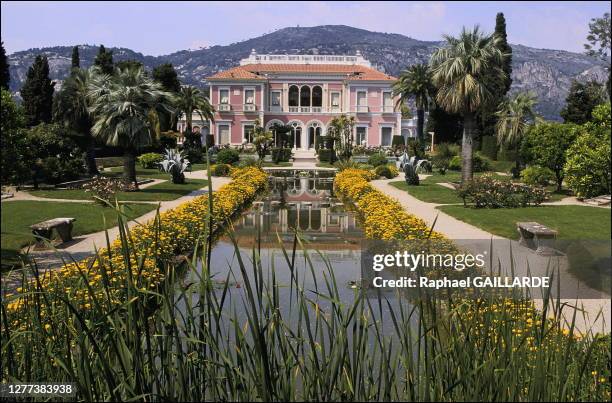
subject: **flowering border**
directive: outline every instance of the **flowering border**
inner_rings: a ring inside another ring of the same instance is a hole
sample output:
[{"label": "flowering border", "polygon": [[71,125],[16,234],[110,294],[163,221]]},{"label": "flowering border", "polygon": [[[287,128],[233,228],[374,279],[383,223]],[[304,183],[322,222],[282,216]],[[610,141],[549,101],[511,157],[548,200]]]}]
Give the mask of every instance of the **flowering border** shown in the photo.
[{"label": "flowering border", "polygon": [[[164,263],[182,253],[193,251],[197,244],[207,233],[209,209],[209,195],[202,195],[158,215],[152,220],[135,226],[124,235],[114,240],[108,248],[99,249],[95,255],[80,261],[66,264],[59,269],[46,272],[30,282],[30,288],[43,288],[48,292],[56,292],[81,309],[91,309],[95,294],[96,303],[103,302],[112,305],[119,303],[123,300],[126,283],[131,283],[142,289],[155,288],[167,277]],[[213,193],[213,207],[212,234],[216,233],[223,228],[229,219],[252,201],[260,191],[266,187],[268,175],[262,170],[253,166],[232,171],[232,181]],[[14,312],[28,302],[29,296],[18,296],[6,306],[9,312]],[[127,241],[129,248],[124,248]],[[18,294],[24,290],[17,289]]]}]

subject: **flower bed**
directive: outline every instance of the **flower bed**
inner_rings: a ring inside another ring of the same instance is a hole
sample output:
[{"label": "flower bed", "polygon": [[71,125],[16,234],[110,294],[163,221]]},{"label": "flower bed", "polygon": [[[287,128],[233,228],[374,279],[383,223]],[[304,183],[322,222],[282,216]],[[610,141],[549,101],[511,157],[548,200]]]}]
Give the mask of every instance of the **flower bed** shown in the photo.
[{"label": "flower bed", "polygon": [[464,200],[464,205],[471,203],[477,208],[512,208],[532,206],[538,206],[549,197],[545,189],[538,187],[515,183],[507,180],[499,180],[490,175],[486,174],[474,179],[458,190],[458,196]]},{"label": "flower bed", "polygon": [[[122,300],[125,282],[131,282],[141,288],[154,288],[166,277],[164,262],[182,253],[189,253],[194,250],[197,242],[203,243],[207,231],[209,206],[209,195],[202,195],[175,208],[159,214],[157,219],[134,226],[125,237],[114,240],[108,249],[100,249],[95,257],[68,264],[57,270],[49,271],[39,277],[40,286],[49,292],[56,292],[81,309],[86,310],[92,307],[93,302],[112,305]],[[213,211],[212,232],[215,233],[224,227],[229,219],[255,198],[258,192],[266,186],[268,175],[258,168],[235,169],[232,174],[233,181],[213,193]],[[17,310],[28,301],[28,296],[21,298],[18,294],[8,306],[10,312]],[[31,287],[39,286],[32,281]]]},{"label": "flower bed", "polygon": [[369,180],[373,179],[376,175],[370,171],[358,169],[346,169],[336,175],[334,184],[340,196],[353,202],[362,219],[364,231],[367,238],[380,240],[407,239],[423,239],[428,237],[434,239],[445,239],[442,235],[434,231],[430,232],[428,225],[421,219],[406,212],[399,202],[386,195],[369,184]]}]

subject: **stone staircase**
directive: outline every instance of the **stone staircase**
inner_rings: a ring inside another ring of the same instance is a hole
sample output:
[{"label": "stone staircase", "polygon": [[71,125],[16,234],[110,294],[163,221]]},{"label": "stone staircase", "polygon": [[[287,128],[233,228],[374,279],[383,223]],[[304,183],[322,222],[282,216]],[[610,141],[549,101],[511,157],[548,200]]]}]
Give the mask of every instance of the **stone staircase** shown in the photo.
[{"label": "stone staircase", "polygon": [[306,166],[314,167],[317,161],[317,158],[314,150],[295,150],[293,153],[293,166],[296,167],[308,167]]}]

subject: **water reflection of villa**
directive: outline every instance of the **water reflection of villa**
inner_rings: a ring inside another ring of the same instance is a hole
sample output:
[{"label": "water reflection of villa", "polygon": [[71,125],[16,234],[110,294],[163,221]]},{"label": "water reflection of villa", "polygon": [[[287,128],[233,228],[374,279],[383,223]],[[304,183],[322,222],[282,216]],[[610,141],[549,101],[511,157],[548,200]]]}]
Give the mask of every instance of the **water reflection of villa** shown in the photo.
[{"label": "water reflection of villa", "polygon": [[238,219],[234,224],[235,230],[240,246],[255,246],[255,234],[261,234],[261,247],[271,246],[278,247],[278,236],[285,242],[292,242],[296,228],[304,240],[308,242],[309,248],[327,250],[340,249],[358,249],[362,234],[358,227],[356,217],[350,212],[345,211],[344,207],[333,197],[332,178],[294,177],[287,178],[277,177],[271,179],[269,195],[263,200],[254,203],[252,208]]}]

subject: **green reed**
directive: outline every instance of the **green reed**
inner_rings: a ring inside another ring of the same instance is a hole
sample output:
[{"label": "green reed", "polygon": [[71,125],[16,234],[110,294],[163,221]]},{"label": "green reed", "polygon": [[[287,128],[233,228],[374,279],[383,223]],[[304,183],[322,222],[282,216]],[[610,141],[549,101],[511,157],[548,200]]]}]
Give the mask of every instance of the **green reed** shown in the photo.
[{"label": "green reed", "polygon": [[[168,276],[163,285],[155,288],[133,275],[126,274],[121,304],[106,304],[103,295],[88,288],[88,271],[83,267],[81,287],[89,292],[93,305],[87,313],[77,307],[62,291],[50,292],[42,288],[36,263],[24,267],[22,286],[27,303],[18,315],[5,309],[11,298],[2,301],[2,382],[76,382],[80,401],[125,400],[154,401],[392,401],[605,401],[610,399],[610,338],[588,333],[579,338],[566,335],[558,328],[562,313],[557,300],[546,303],[542,315],[531,316],[537,323],[526,333],[516,333],[520,301],[502,303],[498,312],[488,309],[501,303],[495,296],[478,300],[438,298],[428,295],[396,305],[384,298],[371,298],[362,290],[355,290],[352,301],[342,301],[332,264],[324,258],[324,267],[315,267],[311,259],[312,253],[297,235],[290,250],[278,242],[284,260],[281,267],[264,267],[257,246],[247,257],[239,250],[231,228],[226,232],[234,245],[237,268],[223,280],[211,276],[211,235],[204,234],[190,257],[160,262]],[[123,216],[118,210],[123,257],[132,254],[130,233]],[[276,277],[282,270],[291,273],[290,284],[280,284]],[[305,278],[309,275],[316,279],[314,289],[305,288]],[[279,289],[289,287],[289,299],[280,300]],[[483,329],[495,329],[496,338],[486,337]],[[45,326],[44,314],[55,318],[52,326]],[[234,277],[241,280],[241,291],[234,290]],[[303,259],[306,270],[298,270],[298,259]],[[28,281],[25,271],[30,271],[35,281]],[[573,333],[575,315],[568,332]],[[128,258],[125,265],[131,274]]]}]

